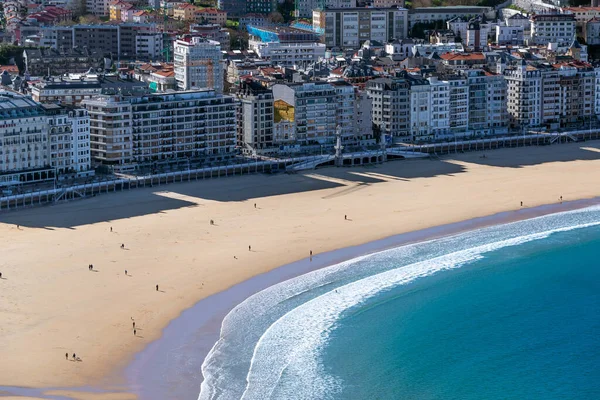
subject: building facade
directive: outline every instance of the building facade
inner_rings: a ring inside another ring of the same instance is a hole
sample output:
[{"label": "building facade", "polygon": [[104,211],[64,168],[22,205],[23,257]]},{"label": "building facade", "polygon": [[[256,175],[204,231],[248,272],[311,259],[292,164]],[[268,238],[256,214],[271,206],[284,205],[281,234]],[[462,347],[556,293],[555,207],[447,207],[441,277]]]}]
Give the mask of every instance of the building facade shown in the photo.
[{"label": "building facade", "polygon": [[406,141],[409,139],[410,125],[410,109],[409,86],[405,79],[389,78],[378,78],[367,81],[366,91],[372,102],[372,110],[371,114],[372,124],[379,130],[380,134],[386,136],[388,141]]},{"label": "building facade", "polygon": [[313,26],[318,29],[322,29],[325,33],[325,43],[328,48],[334,47],[352,49],[358,49],[366,41],[377,41],[383,44],[395,39],[402,39],[408,36],[408,10],[401,8],[378,9],[374,8],[340,8],[336,9],[315,10],[313,14]]},{"label": "building facade", "polygon": [[575,17],[571,14],[539,14],[531,17],[531,38],[533,43],[541,45],[546,45],[550,43],[556,43],[559,45],[569,45],[575,38]]},{"label": "building facade", "polygon": [[326,44],[315,42],[264,42],[257,40],[250,40],[249,47],[257,53],[257,55],[263,59],[271,61],[273,65],[276,65],[284,67],[305,66],[318,61],[321,58],[325,58]]},{"label": "building facade", "polygon": [[240,88],[237,93],[237,98],[240,102],[238,117],[238,131],[237,135],[238,143],[246,154],[266,154],[279,151],[274,136],[274,120],[273,97],[272,91],[251,80],[241,82]]},{"label": "building facade", "polygon": [[205,39],[201,37],[194,37],[188,36],[183,39],[174,41],[174,64],[175,76],[180,90],[186,90],[204,88],[212,88],[218,93],[223,93],[223,76],[224,68],[220,44],[215,41]]}]

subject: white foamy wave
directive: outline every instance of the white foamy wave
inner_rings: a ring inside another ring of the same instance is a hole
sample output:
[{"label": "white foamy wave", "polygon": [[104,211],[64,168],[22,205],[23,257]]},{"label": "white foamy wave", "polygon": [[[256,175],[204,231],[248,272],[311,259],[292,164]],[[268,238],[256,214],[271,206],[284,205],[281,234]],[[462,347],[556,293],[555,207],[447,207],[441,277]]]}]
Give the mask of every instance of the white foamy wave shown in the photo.
[{"label": "white foamy wave", "polygon": [[[319,362],[319,351],[328,339],[330,331],[342,313],[352,307],[358,306],[382,291],[404,284],[439,271],[456,268],[482,258],[482,254],[498,249],[548,237],[552,233],[592,226],[600,223],[590,223],[520,237],[476,247],[388,271],[356,281],[324,294],[299,306],[286,314],[269,327],[257,344],[247,379],[248,383],[242,399],[299,399],[310,398],[327,399],[338,391],[335,378],[326,374]],[[281,386],[283,374],[288,375]]]},{"label": "white foamy wave", "polygon": [[598,206],[487,228],[439,239],[396,248],[361,257],[310,273],[273,286],[250,297],[229,313],[223,321],[221,336],[205,360],[202,369],[205,379],[201,386],[200,400],[217,399],[278,399],[326,398],[334,394],[339,384],[335,378],[327,375],[318,361],[318,352],[326,342],[331,329],[343,311],[363,303],[377,293],[444,269],[455,268],[481,257],[483,253],[496,249],[546,237],[552,233],[599,224]]}]

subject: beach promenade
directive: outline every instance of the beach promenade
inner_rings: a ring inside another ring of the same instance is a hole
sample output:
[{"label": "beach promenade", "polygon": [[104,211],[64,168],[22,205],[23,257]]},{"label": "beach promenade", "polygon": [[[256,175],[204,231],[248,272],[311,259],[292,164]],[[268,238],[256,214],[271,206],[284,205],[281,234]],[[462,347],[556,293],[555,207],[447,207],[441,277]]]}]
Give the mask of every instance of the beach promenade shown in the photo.
[{"label": "beach promenade", "polygon": [[[46,207],[0,213],[0,240],[2,244],[0,291],[0,396],[11,392],[1,386],[18,386],[48,389],[45,394],[64,394],[76,399],[134,399],[121,372],[136,352],[158,337],[168,322],[202,298],[281,265],[322,252],[359,244],[401,233],[522,208],[560,202],[600,196],[600,146],[596,141],[544,147],[529,147],[481,153],[453,154],[442,158],[391,162],[368,168],[327,168],[294,175],[256,175],[148,188]],[[66,388],[81,388],[70,394]],[[106,392],[98,394],[93,388],[101,388]]]}]

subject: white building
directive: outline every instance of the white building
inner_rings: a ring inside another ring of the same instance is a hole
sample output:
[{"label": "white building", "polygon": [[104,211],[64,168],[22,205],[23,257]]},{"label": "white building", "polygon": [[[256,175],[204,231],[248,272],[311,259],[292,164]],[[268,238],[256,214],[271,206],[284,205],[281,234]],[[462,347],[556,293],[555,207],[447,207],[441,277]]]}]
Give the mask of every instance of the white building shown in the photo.
[{"label": "white building", "polygon": [[63,107],[53,104],[42,105],[48,117],[48,132],[50,156],[49,159],[51,167],[54,168],[59,177],[64,174],[75,174],[81,176],[92,175],[90,153],[90,119],[86,109],[68,108]]},{"label": "white building", "polygon": [[569,14],[573,15],[578,25],[582,25],[591,19],[596,18],[600,18],[600,7],[593,7],[580,6],[576,7],[566,7],[562,8],[562,13]]},{"label": "white building", "polygon": [[426,79],[416,78],[409,79],[410,89],[410,131],[411,141],[415,142],[432,140],[434,137],[432,130],[433,121],[432,116],[432,96],[430,84]]},{"label": "white building", "polygon": [[325,57],[326,45],[322,43],[312,42],[263,42],[255,39],[249,40],[249,47],[256,52],[258,56],[266,60],[270,60],[272,64],[284,67],[304,66],[317,61],[321,58]]},{"label": "white building", "polygon": [[336,9],[315,10],[313,14],[313,27],[325,31],[325,43],[328,48],[337,47],[352,49],[358,49],[366,41],[377,41],[383,44],[395,39],[402,39],[408,36],[408,10],[401,8],[380,9],[376,8],[340,8]]},{"label": "white building", "polygon": [[524,44],[524,28],[521,26],[507,26],[497,25],[496,30],[495,41],[497,45],[519,45],[519,46]]},{"label": "white building", "polygon": [[508,67],[504,70],[504,76],[507,83],[507,109],[510,116],[510,124],[514,127],[537,127],[541,125],[542,117],[541,119],[542,109],[541,105],[542,91],[542,74],[540,70],[532,66],[528,66],[525,61],[521,61],[519,65]]},{"label": "white building", "polygon": [[188,36],[183,39],[174,41],[174,66],[175,76],[180,90],[200,89],[209,88],[213,89],[218,93],[223,93],[223,78],[224,66],[220,46],[218,42],[198,37],[192,37]]},{"label": "white building", "polygon": [[346,144],[359,144],[359,132],[357,132],[355,109],[355,90],[353,86],[342,80],[340,81],[329,82],[333,87],[336,94],[337,105],[335,114],[336,118],[336,129],[339,125],[341,129],[342,141]]},{"label": "white building", "polygon": [[[0,183],[15,180],[11,174],[21,172],[26,170],[41,169],[48,167],[50,163],[49,158],[48,143],[47,118],[43,109],[39,104],[27,97],[6,92],[1,92],[0,98]],[[16,181],[19,181],[18,175]]]},{"label": "white building", "polygon": [[145,59],[158,60],[163,58],[163,51],[164,47],[163,40],[164,34],[161,32],[141,32],[136,35],[136,50],[138,57]]},{"label": "white building", "polygon": [[450,97],[449,109],[450,117],[450,133],[455,137],[460,137],[465,136],[468,130],[469,114],[469,89],[466,77],[455,75],[444,79],[448,81],[449,85]]},{"label": "white building", "polygon": [[430,77],[428,79],[431,95],[431,128],[431,134],[437,139],[447,137],[450,133],[450,86],[449,82],[445,80],[441,80],[437,77]]},{"label": "white building", "polygon": [[531,17],[531,38],[534,43],[540,45],[546,45],[550,43],[557,43],[559,46],[564,45],[569,45],[575,38],[575,17],[571,14],[539,14]]}]

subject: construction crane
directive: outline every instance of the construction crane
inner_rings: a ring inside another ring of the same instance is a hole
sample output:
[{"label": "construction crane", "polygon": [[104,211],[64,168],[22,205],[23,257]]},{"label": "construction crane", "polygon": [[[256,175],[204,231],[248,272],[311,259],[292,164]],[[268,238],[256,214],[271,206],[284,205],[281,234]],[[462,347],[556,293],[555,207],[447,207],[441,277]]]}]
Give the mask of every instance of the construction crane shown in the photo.
[{"label": "construction crane", "polygon": [[163,48],[162,53],[164,56],[167,63],[171,62],[170,61],[170,49],[169,36],[167,32],[167,28],[168,18],[166,6],[162,8],[163,14]]}]

